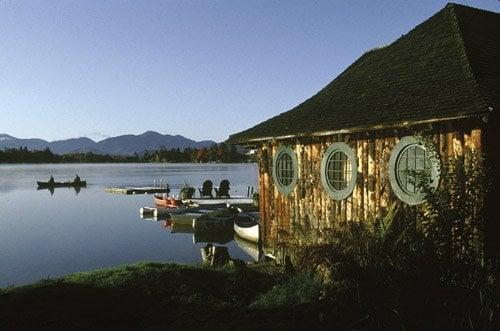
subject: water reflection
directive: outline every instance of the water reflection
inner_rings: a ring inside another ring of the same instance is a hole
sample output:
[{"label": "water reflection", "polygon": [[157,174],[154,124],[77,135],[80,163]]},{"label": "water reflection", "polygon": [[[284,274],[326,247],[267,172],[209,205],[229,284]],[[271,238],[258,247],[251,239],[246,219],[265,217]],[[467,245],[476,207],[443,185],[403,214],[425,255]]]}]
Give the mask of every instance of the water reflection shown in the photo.
[{"label": "water reflection", "polygon": [[213,243],[222,244],[220,245],[226,244],[232,241],[234,237],[234,233],[231,228],[231,231],[223,231],[211,233],[209,232],[197,232],[193,233],[193,243]]},{"label": "water reflection", "polygon": [[[54,187],[37,187],[36,191],[45,191],[45,190],[49,191],[51,196],[54,195],[55,189]],[[78,195],[80,192],[82,187],[78,186],[74,186],[76,187],[59,187],[58,189],[62,190],[63,189],[73,189],[75,193],[75,195]]]},{"label": "water reflection", "polygon": [[[151,195],[111,195],[104,192],[107,186],[150,186],[161,178],[172,187],[182,187],[185,181],[194,185],[208,179],[219,181],[227,177],[241,195],[249,185],[257,186],[257,167],[252,164],[233,165],[217,164],[210,165],[184,164],[167,165],[162,164],[38,164],[34,165],[0,165],[0,287],[24,284],[48,277],[53,278],[70,273],[143,261],[189,263],[198,263],[200,259],[200,248],[206,245],[194,238],[192,229],[174,224],[167,224],[152,222],[138,221],[137,211],[144,206],[152,205],[153,201]],[[52,172],[55,178],[70,178],[76,173],[93,184],[78,192],[62,188],[55,189],[52,196],[46,192],[39,192],[33,188],[37,180],[43,177]],[[247,260],[251,259],[231,241],[225,244],[232,258]],[[210,238],[216,244],[225,240]]]}]

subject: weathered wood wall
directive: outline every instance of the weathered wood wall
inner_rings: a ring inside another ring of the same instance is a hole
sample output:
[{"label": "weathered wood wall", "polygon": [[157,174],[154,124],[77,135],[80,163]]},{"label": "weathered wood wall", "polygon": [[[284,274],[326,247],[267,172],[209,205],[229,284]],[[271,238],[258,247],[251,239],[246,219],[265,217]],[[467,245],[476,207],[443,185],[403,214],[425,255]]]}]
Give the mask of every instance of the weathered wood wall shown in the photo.
[{"label": "weathered wood wall", "polygon": [[[481,150],[482,138],[481,124],[476,122],[452,122],[438,125],[394,130],[380,130],[367,133],[341,134],[333,136],[296,138],[284,141],[269,141],[259,146],[258,154],[259,170],[260,211],[263,225],[262,230],[263,241],[267,251],[273,251],[284,236],[291,235],[292,223],[315,228],[333,227],[352,220],[363,221],[383,216],[393,201],[399,201],[393,192],[389,180],[388,164],[392,150],[401,137],[425,132],[432,140],[439,153],[441,163],[445,164],[450,157],[462,155],[465,149]],[[341,201],[334,201],[322,187],[320,175],[321,161],[325,150],[331,143],[339,141],[347,143],[353,150],[358,159],[358,173],[356,186],[351,196]],[[283,143],[292,147],[297,155],[299,171],[297,184],[291,194],[285,196],[279,192],[273,182],[272,173],[272,161],[277,148]]]}]

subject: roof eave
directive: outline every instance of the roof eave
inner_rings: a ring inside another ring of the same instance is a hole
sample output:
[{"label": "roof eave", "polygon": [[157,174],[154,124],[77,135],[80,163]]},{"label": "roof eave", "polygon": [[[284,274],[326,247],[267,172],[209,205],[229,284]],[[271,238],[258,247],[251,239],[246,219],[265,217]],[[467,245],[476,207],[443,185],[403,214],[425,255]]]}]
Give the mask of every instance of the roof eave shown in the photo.
[{"label": "roof eave", "polygon": [[407,121],[396,123],[391,125],[379,124],[381,125],[364,126],[354,127],[335,130],[319,131],[308,133],[300,133],[277,136],[272,136],[260,137],[245,139],[234,139],[229,138],[230,142],[232,140],[236,143],[258,143],[273,140],[281,140],[305,137],[316,137],[329,136],[337,134],[346,134],[387,129],[394,129],[418,125],[429,124],[440,122],[451,121],[475,117],[481,115],[481,111],[477,113],[443,118],[436,118],[417,121]]}]

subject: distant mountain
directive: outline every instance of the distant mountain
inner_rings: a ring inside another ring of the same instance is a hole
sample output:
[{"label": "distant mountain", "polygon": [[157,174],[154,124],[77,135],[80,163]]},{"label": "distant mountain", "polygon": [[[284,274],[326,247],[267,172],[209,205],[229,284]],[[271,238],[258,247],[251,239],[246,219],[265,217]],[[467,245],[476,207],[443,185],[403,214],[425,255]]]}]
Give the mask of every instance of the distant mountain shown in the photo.
[{"label": "distant mountain", "polygon": [[79,150],[84,151],[89,151],[93,149],[96,143],[91,139],[84,137],[79,138],[73,138],[65,140],[54,141],[49,144],[49,147],[52,152],[58,154],[62,154]]},{"label": "distant mountain", "polygon": [[6,134],[0,134],[0,149],[26,147],[30,150],[41,150],[48,147],[53,152],[57,154],[63,154],[75,152],[87,152],[91,151],[100,154],[123,155],[128,155],[136,153],[140,154],[147,150],[152,151],[164,148],[169,149],[178,148],[182,150],[186,148],[199,148],[208,147],[216,142],[209,140],[199,141],[195,141],[180,135],[163,135],[154,131],[148,131],[139,135],[124,135],[110,138],[97,142],[85,137],[50,142],[40,139],[19,139]]},{"label": "distant mountain", "polygon": [[20,139],[10,136],[6,134],[0,134],[0,149],[7,148],[16,148],[25,146],[29,149],[36,150],[42,150],[49,146],[49,142],[41,139],[31,138],[33,139]]}]

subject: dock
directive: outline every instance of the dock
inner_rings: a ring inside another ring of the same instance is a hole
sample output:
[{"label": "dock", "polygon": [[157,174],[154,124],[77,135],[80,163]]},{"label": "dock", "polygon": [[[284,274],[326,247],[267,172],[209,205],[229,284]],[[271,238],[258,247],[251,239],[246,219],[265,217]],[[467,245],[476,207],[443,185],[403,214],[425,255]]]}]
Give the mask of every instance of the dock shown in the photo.
[{"label": "dock", "polygon": [[104,189],[106,193],[119,194],[127,195],[140,194],[148,194],[169,193],[170,189],[166,187],[108,187]]},{"label": "dock", "polygon": [[252,204],[254,203],[253,199],[244,197],[233,197],[231,198],[215,198],[195,199],[191,199],[183,200],[184,203],[196,205],[208,205],[227,204],[231,205],[238,204]]}]

